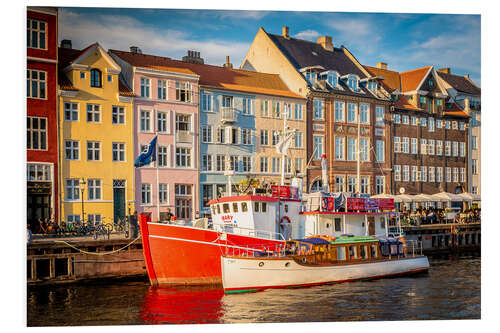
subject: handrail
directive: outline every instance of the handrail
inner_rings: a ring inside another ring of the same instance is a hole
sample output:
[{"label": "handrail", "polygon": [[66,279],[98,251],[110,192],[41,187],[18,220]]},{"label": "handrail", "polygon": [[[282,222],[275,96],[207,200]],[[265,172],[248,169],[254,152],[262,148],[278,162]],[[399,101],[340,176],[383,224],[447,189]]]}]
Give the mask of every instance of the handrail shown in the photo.
[{"label": "handrail", "polygon": [[253,229],[255,228],[242,227],[230,224],[214,223],[213,222],[214,230],[216,230],[215,226],[222,226],[218,229],[225,231],[225,227],[229,227],[233,228],[233,234],[235,230],[236,229],[249,231],[249,236],[253,233],[254,238],[258,233],[261,233],[269,236],[268,239],[272,239],[285,240],[284,236],[280,233],[265,230]]}]

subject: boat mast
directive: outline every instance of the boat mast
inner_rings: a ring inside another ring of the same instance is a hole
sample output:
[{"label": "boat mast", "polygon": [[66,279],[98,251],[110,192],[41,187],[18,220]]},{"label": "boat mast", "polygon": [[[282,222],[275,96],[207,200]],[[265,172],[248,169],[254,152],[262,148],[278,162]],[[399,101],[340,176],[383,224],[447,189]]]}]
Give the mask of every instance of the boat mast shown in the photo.
[{"label": "boat mast", "polygon": [[[284,112],[283,131],[282,138],[283,140],[286,138],[287,132],[286,134],[287,125],[287,121],[288,109],[289,105],[288,103],[284,103]],[[284,151],[282,151],[282,155],[281,172],[281,183],[282,187],[284,185],[285,171],[285,155]]]},{"label": "boat mast", "polygon": [[358,124],[357,137],[357,187],[356,191],[358,195],[360,192],[360,109],[358,104],[357,111],[357,120]]}]

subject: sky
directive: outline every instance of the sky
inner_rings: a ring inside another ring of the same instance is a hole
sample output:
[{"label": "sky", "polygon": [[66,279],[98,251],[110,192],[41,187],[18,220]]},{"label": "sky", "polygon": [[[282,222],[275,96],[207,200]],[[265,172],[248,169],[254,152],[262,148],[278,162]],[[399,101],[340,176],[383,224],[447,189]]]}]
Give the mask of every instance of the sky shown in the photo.
[{"label": "sky", "polygon": [[327,12],[230,10],[192,10],[170,9],[106,8],[62,7],[59,17],[59,40],[70,39],[74,48],[83,48],[96,41],[106,49],[128,50],[133,45],[140,47],[143,53],[180,59],[190,50],[199,51],[207,64],[222,65],[228,55],[235,68],[239,67],[259,28],[263,27],[268,33],[281,34],[281,26],[289,26],[291,37],[313,41],[324,34],[332,37],[335,46],[343,45],[364,65],[375,66],[378,61],[388,63],[388,69],[401,72],[433,64],[437,68],[450,67],[452,74],[463,75],[468,74],[477,85],[481,86],[481,15],[435,14]]}]

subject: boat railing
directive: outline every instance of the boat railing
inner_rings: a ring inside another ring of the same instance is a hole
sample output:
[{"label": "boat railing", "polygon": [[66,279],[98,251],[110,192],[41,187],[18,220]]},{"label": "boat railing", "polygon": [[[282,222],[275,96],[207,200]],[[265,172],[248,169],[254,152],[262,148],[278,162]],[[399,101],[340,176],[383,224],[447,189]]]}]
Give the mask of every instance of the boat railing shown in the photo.
[{"label": "boat railing", "polygon": [[246,236],[256,237],[273,240],[280,240],[285,241],[284,236],[280,233],[270,231],[266,230],[262,230],[244,227],[236,226],[233,224],[225,223],[227,224],[217,223],[213,223],[214,231],[225,232]]},{"label": "boat railing", "polygon": [[224,256],[243,257],[260,258],[281,257],[290,254],[285,251],[285,244],[273,244],[267,243],[265,244],[254,244],[248,245],[244,247],[226,247],[224,251]]}]

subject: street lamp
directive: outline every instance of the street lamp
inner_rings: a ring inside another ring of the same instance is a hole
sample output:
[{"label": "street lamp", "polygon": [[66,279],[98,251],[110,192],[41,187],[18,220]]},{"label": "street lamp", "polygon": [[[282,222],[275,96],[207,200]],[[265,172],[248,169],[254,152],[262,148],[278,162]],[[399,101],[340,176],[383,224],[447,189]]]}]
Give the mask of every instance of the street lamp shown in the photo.
[{"label": "street lamp", "polygon": [[86,182],[83,176],[80,181],[81,189],[81,194],[82,212],[82,223],[84,223],[84,197],[83,199],[84,193],[84,187],[86,183]]}]

